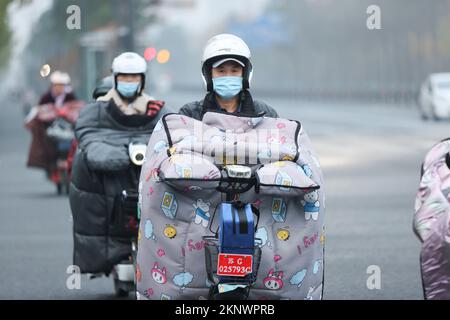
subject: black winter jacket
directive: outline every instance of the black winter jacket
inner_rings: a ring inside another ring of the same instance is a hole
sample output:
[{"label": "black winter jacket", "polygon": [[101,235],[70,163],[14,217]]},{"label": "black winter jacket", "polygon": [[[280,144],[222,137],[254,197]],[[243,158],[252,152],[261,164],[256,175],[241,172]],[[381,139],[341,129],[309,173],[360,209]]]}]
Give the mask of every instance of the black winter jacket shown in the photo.
[{"label": "black winter jacket", "polygon": [[74,265],[78,266],[83,273],[109,273],[114,265],[122,260],[127,259],[131,252],[131,238],[137,236],[137,221],[134,215],[124,215],[121,203],[121,194],[123,190],[137,190],[139,181],[139,168],[133,165],[129,159],[128,146],[130,142],[147,144],[154,127],[163,114],[168,112],[162,108],[156,116],[136,115],[128,116],[123,114],[111,99],[107,102],[97,101],[88,105],[81,111],[75,130],[78,146],[73,165],[69,198],[73,217],[74,255]]},{"label": "black winter jacket", "polygon": [[[251,115],[258,114],[264,112],[267,117],[277,118],[278,116],[277,112],[271,107],[265,103],[257,100],[253,100],[249,91],[243,91],[240,96],[241,108],[240,114],[244,115],[247,114]],[[213,94],[208,93],[203,100],[199,101],[192,102],[185,105],[179,110],[179,113],[201,121],[203,116],[206,111],[217,110],[216,102]]]}]

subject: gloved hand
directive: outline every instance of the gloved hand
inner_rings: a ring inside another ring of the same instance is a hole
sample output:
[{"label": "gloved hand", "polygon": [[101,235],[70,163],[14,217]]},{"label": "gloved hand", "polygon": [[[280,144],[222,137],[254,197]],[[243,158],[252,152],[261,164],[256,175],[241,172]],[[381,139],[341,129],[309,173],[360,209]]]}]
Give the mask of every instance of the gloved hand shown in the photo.
[{"label": "gloved hand", "polygon": [[160,110],[164,107],[165,103],[165,101],[155,100],[150,100],[152,101],[148,101],[147,108],[147,113],[146,111],[147,116],[154,116],[159,113]]},{"label": "gloved hand", "polygon": [[58,117],[66,117],[68,113],[67,109],[63,108],[57,108],[56,111]]}]

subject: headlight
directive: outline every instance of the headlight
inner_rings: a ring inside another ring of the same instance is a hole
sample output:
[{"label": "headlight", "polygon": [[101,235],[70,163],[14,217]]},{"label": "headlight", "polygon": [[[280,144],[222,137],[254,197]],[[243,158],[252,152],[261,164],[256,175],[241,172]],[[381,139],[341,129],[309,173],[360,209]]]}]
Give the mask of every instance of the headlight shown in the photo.
[{"label": "headlight", "polygon": [[247,179],[251,178],[251,168],[245,166],[237,165],[228,165],[223,168],[227,171],[228,177],[235,178],[240,178]]},{"label": "headlight", "polygon": [[435,96],[433,100],[434,100],[434,103],[442,105],[445,104],[450,104],[450,100],[448,98],[440,96]]},{"label": "headlight", "polygon": [[134,144],[132,142],[129,146],[129,156],[133,164],[138,165],[136,166],[141,166],[145,161],[146,145],[142,144]]}]

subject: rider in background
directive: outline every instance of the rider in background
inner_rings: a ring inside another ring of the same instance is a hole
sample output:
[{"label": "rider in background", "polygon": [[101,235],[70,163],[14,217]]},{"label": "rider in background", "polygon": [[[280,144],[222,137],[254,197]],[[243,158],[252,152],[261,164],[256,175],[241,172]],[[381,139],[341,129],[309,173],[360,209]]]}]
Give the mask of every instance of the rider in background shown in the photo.
[{"label": "rider in background", "polygon": [[253,100],[249,90],[253,72],[250,49],[242,39],[234,35],[228,34],[220,34],[211,38],[207,43],[203,53],[202,62],[202,75],[207,94],[203,100],[189,103],[183,106],[178,113],[200,120],[207,111],[211,111],[246,114],[259,114],[264,112],[265,116],[277,118],[278,114],[274,109],[263,102],[257,100]]},{"label": "rider in background", "polygon": [[[71,81],[70,77],[67,73],[59,71],[54,71],[50,77],[51,86],[47,92],[43,94],[39,101],[38,106],[32,108],[25,120],[25,126],[31,131],[32,139],[27,164],[28,167],[33,167],[40,168],[45,170],[50,180],[56,173],[56,167],[57,151],[54,143],[48,137],[46,133],[47,128],[60,116],[67,116],[66,111],[63,107],[65,103],[77,101],[70,85]],[[77,106],[72,114],[68,115],[72,118],[76,118],[78,114],[78,107]]]},{"label": "rider in background", "polygon": [[75,94],[73,92],[71,85],[71,78],[67,73],[59,71],[54,71],[50,78],[51,86],[47,92],[42,95],[38,104],[41,105],[51,103],[60,108],[64,103],[72,100],[76,100]]}]

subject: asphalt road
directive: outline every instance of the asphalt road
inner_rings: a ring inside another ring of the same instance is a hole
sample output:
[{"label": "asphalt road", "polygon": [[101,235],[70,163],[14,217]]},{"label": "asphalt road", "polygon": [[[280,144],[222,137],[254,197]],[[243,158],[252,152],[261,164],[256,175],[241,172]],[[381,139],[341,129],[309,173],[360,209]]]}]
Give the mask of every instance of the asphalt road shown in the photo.
[{"label": "asphalt road", "polygon": [[[354,103],[309,102],[267,97],[265,101],[277,108],[282,117],[300,120],[309,134],[318,153],[325,176],[327,200],[325,278],[325,299],[422,299],[419,260],[420,245],[412,230],[412,222],[414,199],[418,184],[420,164],[427,150],[436,142],[449,136],[449,122],[424,122],[419,119],[417,111],[412,107]],[[0,130],[0,299],[114,299],[112,279],[104,278],[90,280],[84,275],[81,280],[81,289],[69,290],[66,286],[68,275],[66,271],[72,260],[72,226],[68,198],[56,195],[55,187],[45,179],[43,172],[26,168],[25,163],[31,135],[23,128],[23,115],[19,106],[10,103],[1,105]],[[381,289],[369,290],[366,284],[368,277],[367,268],[372,265],[379,266],[381,273]],[[168,96],[166,104],[177,110],[183,103],[201,97],[193,92]]]}]

